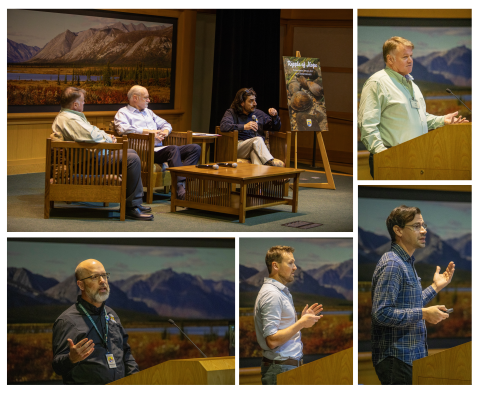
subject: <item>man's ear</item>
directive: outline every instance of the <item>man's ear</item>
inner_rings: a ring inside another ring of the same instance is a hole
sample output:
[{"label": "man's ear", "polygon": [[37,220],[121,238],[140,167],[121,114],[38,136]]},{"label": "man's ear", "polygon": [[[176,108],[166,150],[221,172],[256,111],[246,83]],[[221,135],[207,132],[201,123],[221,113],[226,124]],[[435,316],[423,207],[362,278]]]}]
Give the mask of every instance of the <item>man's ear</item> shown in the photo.
[{"label": "man's ear", "polygon": [[80,290],[84,291],[85,290],[83,281],[77,280],[77,285],[80,289]]},{"label": "man's ear", "polygon": [[390,65],[392,58],[393,57],[389,54],[387,54],[386,59],[386,64],[389,65]]},{"label": "man's ear", "polygon": [[395,233],[397,237],[401,238],[403,234],[403,229],[401,228],[397,225],[396,224],[393,228],[393,230]]},{"label": "man's ear", "polygon": [[273,263],[272,261],[272,270],[274,269],[278,270],[278,262],[274,261]]}]

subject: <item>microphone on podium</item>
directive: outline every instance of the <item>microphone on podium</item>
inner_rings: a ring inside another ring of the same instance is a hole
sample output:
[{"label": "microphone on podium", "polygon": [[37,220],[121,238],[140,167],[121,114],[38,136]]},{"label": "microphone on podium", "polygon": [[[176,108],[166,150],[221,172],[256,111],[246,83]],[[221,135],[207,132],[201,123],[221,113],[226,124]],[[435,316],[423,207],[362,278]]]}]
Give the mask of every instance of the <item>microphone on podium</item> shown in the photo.
[{"label": "microphone on podium", "polygon": [[218,166],[225,167],[230,167],[235,168],[239,165],[237,163],[233,163],[223,162],[221,163],[217,163]]},{"label": "microphone on podium", "polygon": [[470,113],[472,113],[471,109],[466,106],[461,99],[454,94],[451,90],[447,88],[446,91],[454,96],[468,109]]},{"label": "microphone on podium", "polygon": [[187,335],[187,334],[182,331],[175,323],[172,319],[169,319],[168,322],[176,327],[177,327],[178,330],[183,333],[188,340],[196,347],[203,356],[203,357],[207,358],[207,357],[195,344]]},{"label": "microphone on podium", "polygon": [[210,165],[212,164],[200,164],[196,165],[197,168],[201,168],[210,169],[218,170],[219,166],[216,164]]}]

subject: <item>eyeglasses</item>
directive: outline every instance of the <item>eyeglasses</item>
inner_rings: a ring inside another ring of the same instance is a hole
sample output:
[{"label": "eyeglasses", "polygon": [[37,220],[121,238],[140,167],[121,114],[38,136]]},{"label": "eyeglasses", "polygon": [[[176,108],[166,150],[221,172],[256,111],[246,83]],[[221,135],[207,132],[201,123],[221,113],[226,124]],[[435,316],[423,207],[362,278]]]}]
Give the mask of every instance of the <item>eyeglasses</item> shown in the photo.
[{"label": "eyeglasses", "polygon": [[79,280],[93,279],[91,280],[96,281],[98,281],[100,277],[104,279],[103,280],[107,281],[109,279],[110,275],[110,273],[107,273],[103,274],[96,274]]},{"label": "eyeglasses", "polygon": [[423,227],[426,231],[427,227],[427,224],[425,223],[417,223],[413,225],[404,225],[406,226],[413,227],[414,230],[418,232],[418,230],[419,232],[421,227]]},{"label": "eyeglasses", "polygon": [[246,89],[243,94],[242,96],[247,96],[254,95],[255,93],[253,89],[254,88],[248,88],[250,89]]}]

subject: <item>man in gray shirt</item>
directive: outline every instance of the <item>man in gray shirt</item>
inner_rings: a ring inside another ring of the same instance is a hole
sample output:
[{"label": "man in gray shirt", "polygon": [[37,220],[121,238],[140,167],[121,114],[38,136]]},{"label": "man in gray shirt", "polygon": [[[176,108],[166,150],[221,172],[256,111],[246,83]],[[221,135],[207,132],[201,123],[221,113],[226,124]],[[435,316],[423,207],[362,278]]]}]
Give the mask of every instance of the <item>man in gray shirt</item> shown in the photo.
[{"label": "man in gray shirt", "polygon": [[294,248],[287,246],[274,246],[268,250],[265,261],[269,272],[269,277],[264,279],[264,283],[256,299],[254,311],[255,329],[258,342],[263,350],[263,356],[261,368],[262,384],[276,384],[278,374],[298,367],[303,364],[302,346],[300,329],[312,327],[323,315],[315,316],[323,310],[322,306],[316,303],[311,306],[306,305],[302,312],[302,317],[298,321],[292,297],[286,285],[294,280],[294,274],[297,268],[293,254]]}]

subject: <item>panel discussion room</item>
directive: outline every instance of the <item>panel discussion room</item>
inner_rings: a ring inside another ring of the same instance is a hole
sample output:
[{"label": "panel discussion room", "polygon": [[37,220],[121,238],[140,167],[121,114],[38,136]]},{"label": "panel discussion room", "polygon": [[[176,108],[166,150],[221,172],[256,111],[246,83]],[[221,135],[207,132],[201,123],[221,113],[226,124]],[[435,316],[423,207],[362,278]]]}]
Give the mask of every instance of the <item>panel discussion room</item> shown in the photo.
[{"label": "panel discussion room", "polygon": [[353,9],[214,10],[174,9],[97,10],[73,9],[65,10],[8,10],[7,85],[7,231],[98,232],[272,231],[281,232],[353,232]]}]

